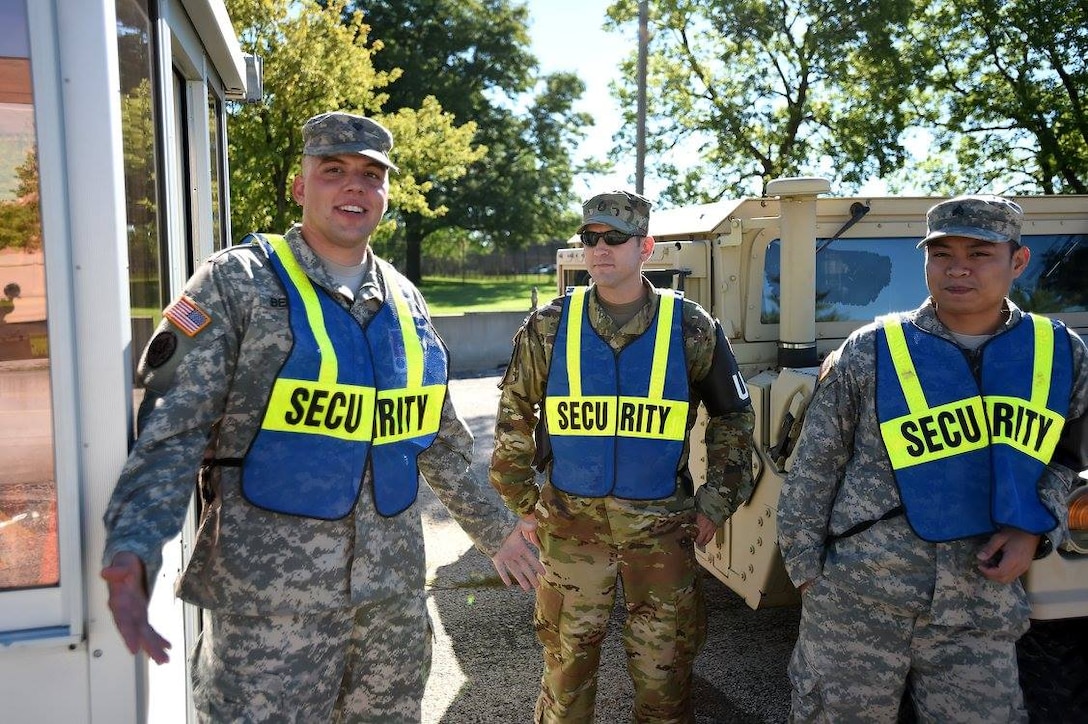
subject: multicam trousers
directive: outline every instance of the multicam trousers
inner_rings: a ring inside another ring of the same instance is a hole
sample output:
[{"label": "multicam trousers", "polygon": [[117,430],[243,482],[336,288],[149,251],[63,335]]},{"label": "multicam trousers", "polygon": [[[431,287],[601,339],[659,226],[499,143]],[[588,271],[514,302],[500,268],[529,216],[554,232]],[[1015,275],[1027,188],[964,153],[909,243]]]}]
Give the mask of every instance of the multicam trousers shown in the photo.
[{"label": "multicam trousers", "polygon": [[693,722],[691,694],[693,662],[706,637],[705,612],[692,541],[693,513],[649,517],[630,514],[626,504],[611,498],[573,500],[578,510],[557,510],[545,500],[546,514],[538,509],[538,531],[545,574],[537,594],[535,625],[544,650],[545,666],[535,716],[537,724],[593,722],[600,652],[615,598],[617,577],[622,581],[626,613],[623,639],[635,693],[634,722]]}]

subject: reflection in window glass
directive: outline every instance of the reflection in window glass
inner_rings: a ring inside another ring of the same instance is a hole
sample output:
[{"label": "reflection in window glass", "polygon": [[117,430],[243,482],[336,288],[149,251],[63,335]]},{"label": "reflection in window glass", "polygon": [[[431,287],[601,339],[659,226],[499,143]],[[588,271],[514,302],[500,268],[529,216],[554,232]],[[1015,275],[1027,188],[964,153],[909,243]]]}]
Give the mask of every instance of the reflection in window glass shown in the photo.
[{"label": "reflection in window glass", "polygon": [[1088,311],[1088,286],[1085,282],[1088,277],[1088,235],[1080,234],[1040,235],[1026,236],[1021,240],[1032,250],[1028,267],[1015,282],[1010,296],[1016,304],[1026,310],[1044,314],[1048,313]]},{"label": "reflection in window glass", "polygon": [[139,0],[117,0],[116,4],[121,100],[130,289],[134,363],[150,338],[168,301],[163,296],[158,219],[157,179],[155,173],[155,125],[152,110],[155,90],[152,80],[151,25],[146,9],[146,3]]},{"label": "reflection in window glass", "polygon": [[214,250],[222,249],[226,244],[222,234],[224,229],[222,200],[223,153],[219,146],[219,140],[221,136],[222,102],[209,89],[208,102],[208,113],[209,147],[211,155],[211,202],[213,245]]},{"label": "reflection in window glass", "polygon": [[[818,322],[843,321],[867,322],[883,314],[914,309],[928,297],[924,276],[924,258],[915,238],[853,238],[830,241],[819,239],[816,263],[816,310]],[[1041,314],[1088,311],[1088,286],[1083,281],[1088,277],[1088,236],[1079,234],[1023,236],[1022,242],[1032,251],[1029,266],[1014,284],[1010,297],[1021,308]],[[780,282],[780,240],[773,240],[766,251],[761,323],[772,324],[779,322]]]},{"label": "reflection in window glass", "polygon": [[[837,239],[828,243],[826,239],[820,239],[816,259],[816,313],[818,322],[843,321],[866,322],[886,313],[914,309],[927,297],[921,253],[916,248],[917,238],[871,238]],[[770,242],[766,254],[761,323],[778,324],[780,311],[780,239]]]},{"label": "reflection in window glass", "polygon": [[25,0],[0,0],[0,590],[49,587],[59,584],[56,496],[44,255],[39,206],[39,180]]}]

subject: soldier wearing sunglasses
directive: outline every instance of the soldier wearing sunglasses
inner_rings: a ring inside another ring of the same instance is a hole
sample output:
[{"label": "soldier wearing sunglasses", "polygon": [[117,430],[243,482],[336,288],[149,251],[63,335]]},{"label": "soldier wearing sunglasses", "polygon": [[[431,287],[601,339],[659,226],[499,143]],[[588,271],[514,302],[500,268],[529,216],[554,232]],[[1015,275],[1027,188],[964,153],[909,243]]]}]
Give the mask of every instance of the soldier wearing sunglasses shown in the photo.
[{"label": "soldier wearing sunglasses", "polygon": [[[635,193],[616,191],[596,195],[585,202],[579,232],[592,285],[578,287],[531,314],[515,337],[513,357],[502,382],[490,479],[508,506],[520,516],[525,537],[538,546],[546,573],[538,590],[534,623],[544,650],[544,669],[535,722],[593,721],[600,651],[620,579],[627,612],[623,636],[635,693],[633,720],[640,722],[693,722],[692,664],[705,638],[704,606],[693,545],[704,545],[751,491],[752,412],[748,393],[721,325],[697,304],[670,289],[655,289],[641,272],[655,245],[649,230],[650,201]],[[707,482],[695,493],[687,465],[688,439],[700,402],[707,408]],[[535,472],[545,473],[542,486],[537,485]]]}]

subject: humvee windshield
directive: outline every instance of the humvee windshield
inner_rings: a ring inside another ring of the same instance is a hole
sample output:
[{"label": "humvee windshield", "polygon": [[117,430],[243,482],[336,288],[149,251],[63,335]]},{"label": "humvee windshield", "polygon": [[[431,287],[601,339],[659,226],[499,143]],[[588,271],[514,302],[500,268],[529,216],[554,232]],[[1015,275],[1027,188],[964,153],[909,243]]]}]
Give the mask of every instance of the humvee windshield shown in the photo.
[{"label": "humvee windshield", "polygon": [[[882,314],[913,309],[926,298],[922,253],[916,249],[917,238],[882,237],[878,238],[817,239],[816,276],[816,321],[848,321],[867,322]],[[1041,314],[1088,311],[1088,287],[1083,281],[1088,275],[1088,234],[1024,236],[1022,240],[1032,251],[1028,269],[1016,280],[1011,295],[1014,302],[1026,310]],[[761,323],[770,324],[779,322],[780,282],[780,241],[776,239],[767,247],[762,302]]]}]

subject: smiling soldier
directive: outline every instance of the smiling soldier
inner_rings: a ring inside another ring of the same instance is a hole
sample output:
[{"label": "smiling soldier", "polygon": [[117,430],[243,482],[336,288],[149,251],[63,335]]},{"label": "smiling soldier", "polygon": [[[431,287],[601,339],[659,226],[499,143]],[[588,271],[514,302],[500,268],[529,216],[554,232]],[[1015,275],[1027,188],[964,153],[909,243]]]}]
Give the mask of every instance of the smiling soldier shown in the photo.
[{"label": "smiling soldier", "polygon": [[420,473],[493,563],[505,581],[535,586],[541,564],[517,531],[517,519],[485,497],[483,485],[469,474],[473,437],[446,394],[448,359],[418,289],[370,250],[370,239],[387,208],[393,136],[371,118],[336,111],[313,117],[303,126],[304,155],[291,191],[302,208],[302,222],[283,236],[257,235],[205,262],[169,308],[139,367],[147,393],[141,409],[141,431],[104,516],[108,535],[104,560],[113,617],[130,650],[164,662],[170,645],[147,622],[148,593],[161,564],[161,546],[181,529],[200,465],[201,520],[192,556],[177,586],[179,597],[204,609],[202,633],[192,657],[193,699],[201,721],[418,722],[430,658],[431,630],[424,598],[424,552],[419,508],[413,509]]}]

